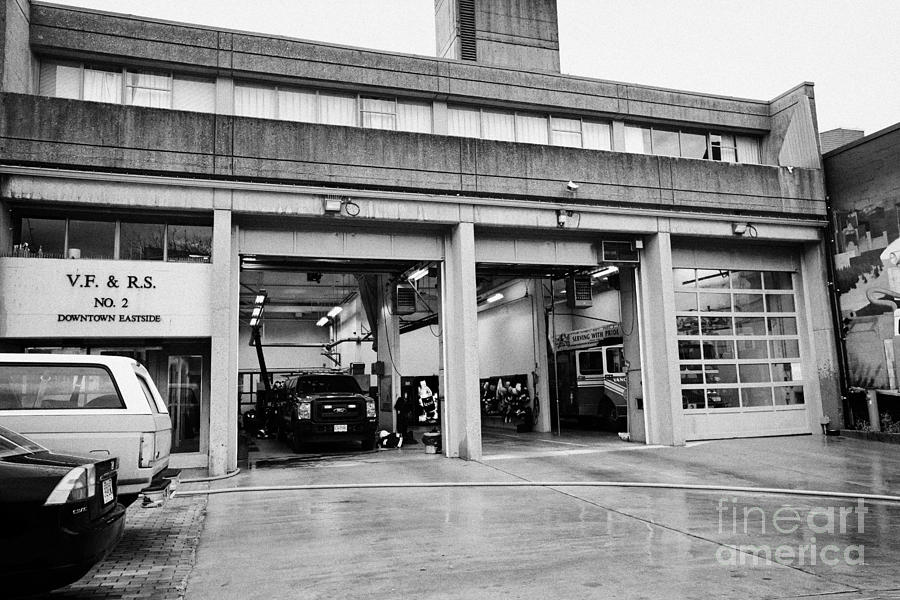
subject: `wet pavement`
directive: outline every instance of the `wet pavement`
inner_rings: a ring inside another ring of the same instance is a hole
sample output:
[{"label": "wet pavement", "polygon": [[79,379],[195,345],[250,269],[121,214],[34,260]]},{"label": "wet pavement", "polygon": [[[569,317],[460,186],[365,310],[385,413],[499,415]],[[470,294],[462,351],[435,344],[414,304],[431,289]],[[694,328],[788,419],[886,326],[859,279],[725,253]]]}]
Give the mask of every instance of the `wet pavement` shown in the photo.
[{"label": "wet pavement", "polygon": [[477,464],[424,453],[422,444],[364,453],[355,446],[316,445],[297,455],[275,440],[257,440],[243,471],[235,477],[210,483],[180,484],[179,491],[278,486],[353,484],[452,484],[460,486],[270,491],[174,497],[161,508],[129,507],[125,536],[114,552],[77,583],[51,594],[50,598],[180,599],[311,598],[810,598],[835,599],[900,598],[900,504],[879,501],[707,490],[567,486],[485,487],[469,484],[548,482],[637,482],[800,489],[900,495],[900,454],[895,446],[845,438],[810,436],[700,442],[676,449],[623,442],[615,435],[584,431],[557,435],[484,430],[485,459]]},{"label": "wet pavement", "polygon": [[[280,491],[209,495],[207,517],[185,598],[368,598],[388,596],[402,598],[900,598],[900,505],[877,501],[672,489],[558,486],[554,487],[461,487]],[[584,433],[563,436],[485,432],[485,459],[479,464],[425,454],[421,445],[371,453],[342,452],[335,457],[270,455],[233,479],[181,489],[348,483],[423,482],[634,481],[769,487],[889,494],[900,494],[900,453],[892,446],[855,440],[806,436],[697,443],[681,448],[651,447],[623,442],[614,436]]]}]

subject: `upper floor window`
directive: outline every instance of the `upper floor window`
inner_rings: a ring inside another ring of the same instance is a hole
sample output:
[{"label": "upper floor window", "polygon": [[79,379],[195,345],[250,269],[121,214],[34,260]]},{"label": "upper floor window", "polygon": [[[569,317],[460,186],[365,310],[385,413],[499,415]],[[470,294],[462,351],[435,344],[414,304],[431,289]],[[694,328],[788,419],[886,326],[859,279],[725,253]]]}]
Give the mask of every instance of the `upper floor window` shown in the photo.
[{"label": "upper floor window", "polygon": [[211,80],[162,72],[155,72],[123,68],[100,67],[92,65],[43,61],[40,66],[39,94],[49,96],[110,103],[201,112],[215,112],[215,83]]},{"label": "upper floor window", "polygon": [[432,107],[430,103],[391,97],[360,96],[351,94],[321,90],[290,88],[240,83],[235,85],[235,114],[241,116],[382,129],[432,133]]},{"label": "upper floor window", "polygon": [[626,152],[711,160],[727,162],[736,162],[750,164],[760,164],[759,141],[757,137],[719,133],[700,133],[630,125],[625,125],[625,148]]},{"label": "upper floor window", "polygon": [[610,124],[578,118],[563,118],[533,113],[525,113],[482,108],[458,107],[448,107],[448,134],[463,137],[471,137],[495,140],[607,150],[611,149],[610,138]]},{"label": "upper floor window", "polygon": [[130,218],[126,220],[104,219],[87,216],[75,219],[38,214],[30,215],[15,216],[13,256],[57,258],[79,258],[192,262],[209,262],[211,257],[212,226],[173,221],[167,222],[150,219]]}]

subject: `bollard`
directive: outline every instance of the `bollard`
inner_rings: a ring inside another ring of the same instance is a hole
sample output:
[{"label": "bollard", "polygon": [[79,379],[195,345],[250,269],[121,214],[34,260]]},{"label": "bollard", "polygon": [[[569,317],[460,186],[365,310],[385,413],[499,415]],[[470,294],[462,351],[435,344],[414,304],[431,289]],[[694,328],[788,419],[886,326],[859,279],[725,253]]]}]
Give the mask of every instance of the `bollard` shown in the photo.
[{"label": "bollard", "polygon": [[880,417],[878,408],[877,393],[875,390],[867,390],[867,402],[869,422],[872,432],[881,432],[880,421]]}]

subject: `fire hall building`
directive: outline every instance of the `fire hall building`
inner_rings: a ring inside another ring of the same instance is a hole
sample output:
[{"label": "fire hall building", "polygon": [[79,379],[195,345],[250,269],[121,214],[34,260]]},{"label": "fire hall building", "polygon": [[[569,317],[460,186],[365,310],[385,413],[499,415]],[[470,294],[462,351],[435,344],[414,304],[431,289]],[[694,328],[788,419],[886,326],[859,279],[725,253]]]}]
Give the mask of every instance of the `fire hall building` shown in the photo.
[{"label": "fire hall building", "polygon": [[[424,380],[439,395],[445,456],[480,459],[483,425],[508,421],[493,401],[495,384],[528,390],[534,429],[557,432],[572,418],[612,414],[633,441],[674,446],[697,439],[821,433],[823,420],[841,421],[823,244],[826,210],[813,85],[805,82],[771,100],[750,100],[564,75],[560,70],[555,0],[435,1],[438,57],[399,54],[20,0],[3,0],[0,108],[0,351],[128,354],[147,365],[173,416],[173,466],[206,466],[216,475],[236,467],[240,418],[261,388],[259,355],[250,343],[256,330],[271,378],[320,367],[353,372],[377,397],[381,426],[394,427],[394,401]],[[578,398],[591,372],[603,374],[622,401],[598,407]],[[619,354],[580,360],[579,350],[603,348],[606,336],[618,342]],[[253,312],[261,294],[265,310]]]}]

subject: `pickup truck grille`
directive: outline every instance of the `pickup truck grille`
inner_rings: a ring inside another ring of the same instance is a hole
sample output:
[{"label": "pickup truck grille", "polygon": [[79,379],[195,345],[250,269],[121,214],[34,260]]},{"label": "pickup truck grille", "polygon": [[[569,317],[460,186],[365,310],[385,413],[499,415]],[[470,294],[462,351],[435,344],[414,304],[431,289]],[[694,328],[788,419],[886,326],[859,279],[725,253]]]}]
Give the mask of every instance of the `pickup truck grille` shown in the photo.
[{"label": "pickup truck grille", "polygon": [[366,403],[356,400],[351,401],[322,401],[314,403],[314,420],[325,422],[339,422],[356,421],[362,419],[365,415]]}]

